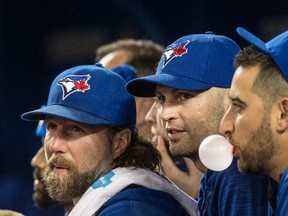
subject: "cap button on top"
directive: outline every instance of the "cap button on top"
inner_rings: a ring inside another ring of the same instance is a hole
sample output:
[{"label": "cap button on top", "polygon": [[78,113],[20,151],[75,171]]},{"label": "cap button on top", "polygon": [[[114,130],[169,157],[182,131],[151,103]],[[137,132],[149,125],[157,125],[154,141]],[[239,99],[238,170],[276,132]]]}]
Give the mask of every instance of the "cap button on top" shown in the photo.
[{"label": "cap button on top", "polygon": [[95,66],[102,67],[103,69],[103,65],[100,63],[96,63]]},{"label": "cap button on top", "polygon": [[215,34],[211,31],[207,31],[207,32],[204,33],[206,34]]}]

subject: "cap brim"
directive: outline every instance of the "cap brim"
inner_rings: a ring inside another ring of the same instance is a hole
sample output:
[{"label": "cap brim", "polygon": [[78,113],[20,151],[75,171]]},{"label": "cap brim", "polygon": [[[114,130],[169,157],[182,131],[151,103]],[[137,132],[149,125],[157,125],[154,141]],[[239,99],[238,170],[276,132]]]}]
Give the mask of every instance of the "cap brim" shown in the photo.
[{"label": "cap brim", "polygon": [[22,114],[21,118],[24,120],[42,120],[46,118],[47,116],[51,116],[63,118],[81,123],[96,125],[100,125],[113,124],[113,123],[107,120],[91,114],[82,111],[71,107],[68,107],[60,105],[51,105],[46,107],[45,107]]},{"label": "cap brim", "polygon": [[208,89],[212,87],[212,85],[193,79],[181,76],[179,76],[172,74],[155,74],[157,75],[152,75],[144,77],[133,79],[132,81],[128,82],[126,86],[126,90],[131,94],[135,96],[142,97],[154,97],[155,95],[155,91],[156,85],[161,85],[176,89],[186,90],[193,91],[199,91]]},{"label": "cap brim", "polygon": [[238,27],[236,30],[239,35],[248,42],[256,47],[262,51],[268,54],[271,52],[267,49],[267,48],[265,43],[260,39],[251,33],[249,32],[245,29],[241,27]]}]

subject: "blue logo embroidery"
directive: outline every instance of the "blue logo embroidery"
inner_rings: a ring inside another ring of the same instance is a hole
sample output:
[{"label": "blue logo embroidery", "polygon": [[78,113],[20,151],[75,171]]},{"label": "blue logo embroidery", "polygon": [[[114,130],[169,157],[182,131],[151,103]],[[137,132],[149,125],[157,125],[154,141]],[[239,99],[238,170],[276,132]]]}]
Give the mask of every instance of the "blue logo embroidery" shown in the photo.
[{"label": "blue logo embroidery", "polygon": [[180,44],[173,44],[167,47],[163,53],[164,57],[165,57],[164,60],[162,68],[164,68],[172,59],[176,57],[180,57],[188,52],[188,48],[187,50],[186,45],[191,41],[185,41],[187,42],[183,42]]},{"label": "blue logo embroidery", "polygon": [[90,78],[90,74],[86,74],[88,75],[69,75],[58,81],[57,84],[58,85],[62,87],[63,95],[63,100],[68,96],[73,93],[76,92],[85,92],[85,91],[90,89],[90,84],[89,86],[88,81]]},{"label": "blue logo embroidery", "polygon": [[95,189],[103,187],[103,188],[107,186],[111,183],[112,183],[111,178],[116,174],[112,171],[110,171],[110,172],[100,178],[92,184],[92,188]]}]

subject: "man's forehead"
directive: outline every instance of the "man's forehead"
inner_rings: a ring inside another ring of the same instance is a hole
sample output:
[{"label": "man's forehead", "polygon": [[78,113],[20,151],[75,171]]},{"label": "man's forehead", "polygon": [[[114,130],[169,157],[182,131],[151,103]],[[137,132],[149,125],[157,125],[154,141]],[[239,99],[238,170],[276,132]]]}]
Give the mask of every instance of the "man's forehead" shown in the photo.
[{"label": "man's forehead", "polygon": [[229,90],[229,94],[228,94],[230,99],[233,100],[240,100],[241,96],[241,94],[247,94],[244,92],[248,89],[243,88],[242,90],[241,86],[238,86],[237,83],[237,79],[236,77],[234,84],[233,81]]},{"label": "man's forehead", "polygon": [[158,95],[168,96],[169,95],[175,95],[179,92],[181,91],[182,92],[184,91],[188,93],[189,91],[189,93],[193,93],[193,91],[192,91],[177,89],[171,87],[159,85],[157,85],[155,89],[155,93],[156,97]]},{"label": "man's forehead", "polygon": [[79,122],[69,119],[61,117],[55,116],[49,115],[51,116],[46,116],[45,121],[49,122],[50,121],[58,122],[64,124],[74,124],[81,125],[85,126],[83,125],[92,126],[90,127],[95,126],[99,126],[97,125],[91,125]]},{"label": "man's forehead", "polygon": [[117,50],[110,53],[109,53],[99,60],[99,64],[100,63],[105,67],[109,69],[111,69],[117,66],[124,65],[122,64],[127,64],[128,60],[131,58],[132,54],[130,51],[122,50]]},{"label": "man's forehead", "polygon": [[159,94],[163,94],[163,95],[167,94],[171,94],[179,92],[179,91],[184,92],[190,93],[193,94],[199,94],[209,90],[210,89],[206,90],[196,91],[192,90],[178,89],[167,86],[157,84],[155,89],[155,93],[156,95]]},{"label": "man's forehead", "polygon": [[237,68],[234,74],[232,82],[230,91],[232,91],[235,89],[241,89],[242,91],[251,89],[257,76],[259,72],[259,68],[257,67],[245,67],[245,68],[240,66],[240,67]]},{"label": "man's forehead", "polygon": [[51,116],[46,116],[45,120],[47,123],[52,122],[59,124],[68,125],[68,124],[71,125],[71,124],[76,125],[83,126],[88,124],[86,124],[78,122],[68,119],[56,116],[49,115]]},{"label": "man's forehead", "polygon": [[231,87],[229,91],[229,95],[230,99],[237,99],[241,100],[241,99],[245,98],[251,94],[255,94],[252,92],[252,88],[255,80],[259,72],[259,68],[257,67],[245,67],[245,68],[240,66],[240,67],[237,68],[234,74],[233,79],[231,85]]},{"label": "man's forehead", "polygon": [[179,90],[180,89],[177,89],[167,86],[157,84],[155,89],[155,93],[162,94],[169,92],[175,92]]},{"label": "man's forehead", "polygon": [[63,125],[64,127],[69,126],[78,126],[82,128],[87,130],[88,133],[88,131],[95,132],[99,132],[109,127],[109,125],[94,125],[82,123],[67,119],[59,117],[51,116],[47,118],[46,119],[47,123],[48,121],[48,125],[51,122],[55,123],[59,125]]}]

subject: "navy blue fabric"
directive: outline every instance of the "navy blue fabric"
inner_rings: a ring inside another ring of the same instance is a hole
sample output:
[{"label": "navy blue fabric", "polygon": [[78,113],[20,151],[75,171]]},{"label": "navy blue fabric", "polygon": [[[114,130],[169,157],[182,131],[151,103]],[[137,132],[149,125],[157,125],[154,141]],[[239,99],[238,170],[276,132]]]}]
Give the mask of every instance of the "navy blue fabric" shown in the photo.
[{"label": "navy blue fabric", "polygon": [[131,188],[124,190],[113,197],[104,204],[101,208],[97,215],[102,216],[120,215],[131,216],[184,216],[188,215],[186,211],[183,208],[173,197],[166,193],[161,191],[140,187],[136,188]]},{"label": "navy blue fabric", "polygon": [[278,200],[276,214],[278,216],[284,216],[288,215],[288,168],[286,168],[286,169],[282,174],[280,180],[278,191]]},{"label": "navy blue fabric", "polygon": [[206,174],[204,174],[201,180],[200,190],[198,200],[198,207],[201,215],[210,216],[258,216],[264,216],[268,215],[268,200],[267,191],[269,179],[268,176],[252,174],[244,174],[239,172],[237,166],[237,161],[235,158],[229,168],[223,171],[217,172],[209,170]]},{"label": "navy blue fabric", "polygon": [[134,67],[129,65],[120,65],[122,66],[117,66],[113,68],[112,67],[112,71],[116,73],[122,77],[126,82],[128,82],[133,79],[137,78],[137,73]]},{"label": "navy blue fabric", "polygon": [[180,163],[176,163],[176,165],[180,170],[184,172],[188,172],[188,169],[186,163],[182,162],[178,162]]},{"label": "navy blue fabric", "polygon": [[278,191],[279,183],[275,181],[275,180],[270,177],[269,178],[268,191],[269,207],[269,215],[274,216],[276,215],[276,208],[278,200]]}]

